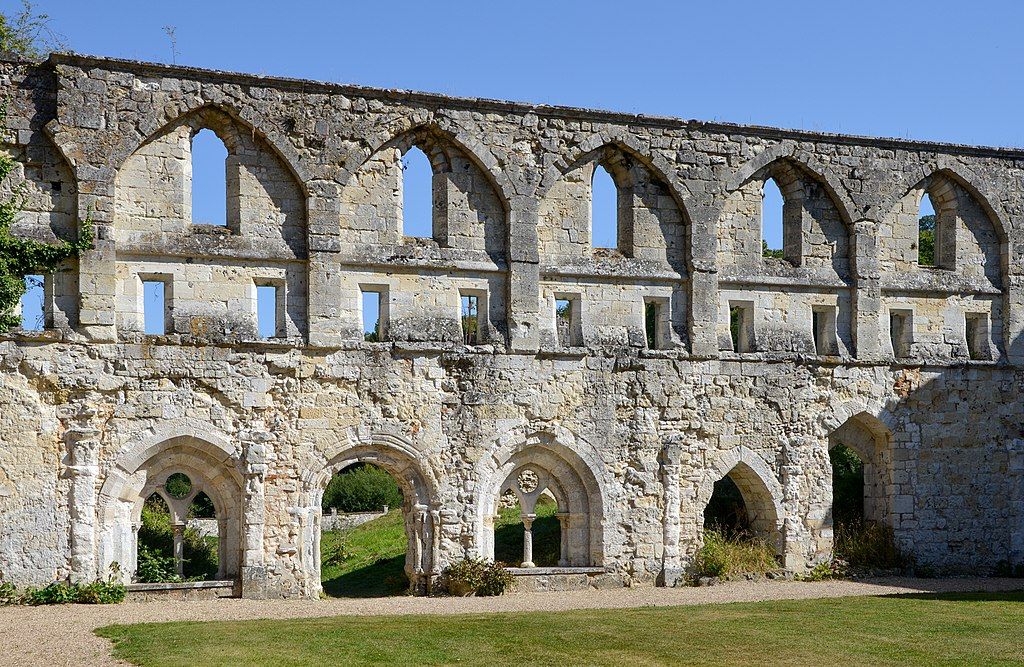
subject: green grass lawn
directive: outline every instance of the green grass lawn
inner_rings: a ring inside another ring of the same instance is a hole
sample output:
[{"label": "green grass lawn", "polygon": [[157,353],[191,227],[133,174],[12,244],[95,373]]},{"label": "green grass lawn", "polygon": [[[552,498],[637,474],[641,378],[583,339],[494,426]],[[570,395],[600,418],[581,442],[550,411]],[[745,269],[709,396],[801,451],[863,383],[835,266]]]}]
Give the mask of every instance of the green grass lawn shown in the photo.
[{"label": "green grass lawn", "polygon": [[830,599],[624,610],[594,610],[554,613],[380,617],[342,617],[285,621],[197,622],[111,626],[96,631],[115,642],[114,656],[142,665],[269,665],[374,664],[584,664],[605,665],[708,664],[791,665],[852,664],[1006,664],[1024,660],[1024,635],[1021,631],[1024,593]]},{"label": "green grass lawn", "polygon": [[346,531],[325,531],[321,537],[321,575],[324,592],[332,597],[362,597],[396,595],[406,592],[409,585],[404,573],[405,553],[407,542],[401,509],[396,509],[381,517]]}]

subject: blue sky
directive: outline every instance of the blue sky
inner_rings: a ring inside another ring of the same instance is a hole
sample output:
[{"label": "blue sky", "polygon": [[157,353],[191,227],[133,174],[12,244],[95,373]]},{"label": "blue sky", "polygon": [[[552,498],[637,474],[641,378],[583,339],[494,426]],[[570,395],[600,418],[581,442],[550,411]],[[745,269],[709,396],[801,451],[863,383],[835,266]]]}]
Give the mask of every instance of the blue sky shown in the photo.
[{"label": "blue sky", "polygon": [[[1024,146],[1024,43],[1019,34],[1024,23],[1024,3],[999,1],[971,4],[943,0],[888,2],[633,2],[525,0],[503,3],[472,1],[432,2],[219,2],[184,0],[172,3],[113,0],[50,0],[37,5],[52,17],[52,26],[76,52],[266,74],[434,92],[813,130],[1002,146]],[[220,190],[212,187],[199,205],[215,207]],[[20,7],[20,1],[0,0],[0,10],[9,14]],[[164,26],[174,26],[177,44],[174,56]]]}]

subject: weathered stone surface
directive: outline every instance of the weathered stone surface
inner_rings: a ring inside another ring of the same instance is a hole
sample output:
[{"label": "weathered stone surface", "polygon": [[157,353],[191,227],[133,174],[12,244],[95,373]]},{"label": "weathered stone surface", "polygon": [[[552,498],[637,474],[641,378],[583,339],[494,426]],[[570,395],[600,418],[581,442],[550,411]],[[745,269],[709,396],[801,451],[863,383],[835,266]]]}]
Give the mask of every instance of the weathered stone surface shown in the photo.
[{"label": "weathered stone surface", "polygon": [[[675,583],[700,543],[703,510],[715,481],[729,474],[744,493],[753,525],[776,544],[783,566],[797,570],[827,556],[832,546],[829,447],[842,441],[866,460],[868,517],[888,523],[921,565],[983,571],[1024,557],[1024,451],[1019,393],[1023,378],[1024,152],[779,130],[379,90],[63,55],[42,64],[0,63],[0,81],[11,101],[4,142],[26,166],[5,189],[25,182],[28,209],[16,231],[42,239],[66,238],[88,214],[97,226],[96,248],[47,280],[45,333],[8,335],[0,344],[0,574],[20,585],[97,577],[116,561],[127,576],[135,569],[134,531],[141,502],[175,472],[185,472],[217,505],[224,569],[248,597],[316,596],[320,591],[320,498],[332,472],[358,460],[392,471],[404,490],[410,577],[422,591],[446,564],[465,555],[491,556],[497,499],[508,490],[531,504],[546,487],[559,503],[565,565],[609,567],[585,586]],[[191,135],[201,127],[215,131],[228,148],[228,218],[223,228],[191,220]],[[402,235],[402,152],[415,145],[428,154],[434,171],[434,239]],[[590,246],[590,179],[596,164],[607,168],[619,190],[619,248],[597,252]],[[785,194],[786,259],[761,258],[759,191],[771,177]],[[917,202],[929,192],[940,222],[939,267],[916,265]],[[164,280],[168,295],[166,336],[142,334],[141,280]],[[277,337],[256,337],[256,287],[278,288]],[[359,299],[367,289],[381,294],[384,342],[364,342]],[[479,345],[463,345],[460,298],[480,298]],[[748,309],[739,351],[729,326],[731,307]],[[554,312],[557,299],[574,300],[573,320],[560,330]],[[647,349],[646,303],[656,305],[655,349]],[[542,587],[576,586],[588,577],[562,573]],[[909,317],[903,338],[889,335],[894,315]]]}]

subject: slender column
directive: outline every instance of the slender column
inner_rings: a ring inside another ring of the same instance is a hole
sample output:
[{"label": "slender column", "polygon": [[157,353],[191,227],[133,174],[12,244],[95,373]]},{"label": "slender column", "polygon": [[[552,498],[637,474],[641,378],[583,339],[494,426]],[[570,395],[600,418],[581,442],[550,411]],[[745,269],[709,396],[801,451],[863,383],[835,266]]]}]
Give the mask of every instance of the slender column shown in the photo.
[{"label": "slender column", "polygon": [[568,567],[570,563],[569,558],[569,535],[570,515],[566,512],[559,512],[556,515],[560,525],[560,558],[557,564],[561,567]]},{"label": "slender column", "polygon": [[[427,505],[417,504],[414,508],[414,548],[413,569],[417,579],[421,578],[424,572],[423,562],[425,529],[427,517]],[[414,581],[414,585],[418,583]]]},{"label": "slender column", "polygon": [[523,550],[523,561],[520,567],[529,568],[535,567],[533,559],[532,524],[536,517],[536,514],[530,514],[521,515],[524,527]]},{"label": "slender column", "polygon": [[175,566],[176,572],[179,576],[183,576],[184,572],[184,562],[183,549],[185,525],[180,523],[175,523],[173,527],[173,554],[175,562]]}]

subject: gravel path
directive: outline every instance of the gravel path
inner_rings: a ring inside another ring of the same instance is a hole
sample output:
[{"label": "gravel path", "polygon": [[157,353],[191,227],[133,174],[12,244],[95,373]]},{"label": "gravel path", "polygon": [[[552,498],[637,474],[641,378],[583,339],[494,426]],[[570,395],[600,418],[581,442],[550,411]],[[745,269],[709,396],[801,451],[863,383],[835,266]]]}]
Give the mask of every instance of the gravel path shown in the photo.
[{"label": "gravel path", "polygon": [[891,578],[860,582],[843,581],[821,582],[738,582],[703,588],[642,588],[576,592],[519,594],[493,598],[432,598],[402,597],[363,599],[339,599],[324,601],[288,600],[281,601],[229,600],[159,603],[129,603],[107,606],[69,605],[65,606],[0,608],[0,663],[24,665],[103,665],[120,664],[110,658],[108,642],[95,636],[92,631],[103,625],[162,621],[280,619],[354,615],[446,614],[669,606],[788,599],[803,599],[925,592],[1003,591],[1024,589],[1024,581],[1011,579],[927,579]]}]

